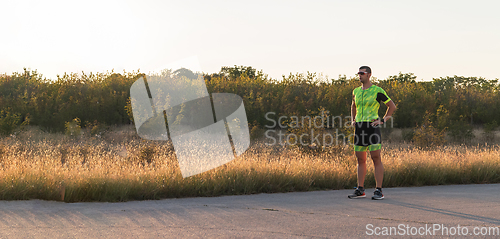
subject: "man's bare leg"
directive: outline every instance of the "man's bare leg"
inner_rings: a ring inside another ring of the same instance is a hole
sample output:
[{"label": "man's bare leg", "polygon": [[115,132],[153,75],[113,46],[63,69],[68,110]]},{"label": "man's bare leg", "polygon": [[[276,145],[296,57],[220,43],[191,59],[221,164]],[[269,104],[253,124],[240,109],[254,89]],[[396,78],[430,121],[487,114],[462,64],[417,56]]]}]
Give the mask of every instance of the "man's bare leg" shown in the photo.
[{"label": "man's bare leg", "polygon": [[358,186],[364,187],[364,183],[367,169],[366,168],[367,153],[365,152],[354,151],[358,161],[357,176],[358,182]]},{"label": "man's bare leg", "polygon": [[[380,149],[375,151],[370,151],[370,155],[373,161],[374,165],[375,173],[374,171],[375,176],[376,186],[378,188],[382,188],[383,177],[384,169],[383,165],[381,161],[381,151]],[[358,175],[359,173],[359,167],[358,169]]]}]

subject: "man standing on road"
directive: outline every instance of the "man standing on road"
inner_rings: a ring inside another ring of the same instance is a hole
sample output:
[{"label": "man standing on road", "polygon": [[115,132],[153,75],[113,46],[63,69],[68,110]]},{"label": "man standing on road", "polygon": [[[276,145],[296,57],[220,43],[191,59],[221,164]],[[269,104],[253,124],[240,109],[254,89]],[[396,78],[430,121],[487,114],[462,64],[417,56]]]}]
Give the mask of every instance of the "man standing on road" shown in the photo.
[{"label": "man standing on road", "polygon": [[[360,66],[358,74],[362,86],[356,88],[353,92],[353,100],[351,106],[351,111],[352,125],[355,126],[354,149],[358,162],[357,175],[358,186],[354,193],[347,196],[350,198],[362,198],[366,197],[365,193],[364,184],[366,173],[366,165],[367,155],[366,151],[369,151],[372,160],[374,164],[375,171],[376,189],[372,199],[377,200],[383,199],[382,188],[383,174],[384,170],[381,158],[381,135],[379,125],[384,124],[392,115],[396,108],[395,104],[388,96],[384,90],[370,82],[371,72],[371,68],[367,66]],[[388,106],[385,116],[379,121],[378,111],[381,101]]]}]

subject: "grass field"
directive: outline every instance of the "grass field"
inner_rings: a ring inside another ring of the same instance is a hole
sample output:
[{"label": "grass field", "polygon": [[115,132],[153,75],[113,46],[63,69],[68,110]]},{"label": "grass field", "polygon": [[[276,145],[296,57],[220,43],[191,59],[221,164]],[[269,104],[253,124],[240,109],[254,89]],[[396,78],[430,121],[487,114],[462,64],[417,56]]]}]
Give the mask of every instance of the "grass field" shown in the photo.
[{"label": "grass field", "polygon": [[[356,186],[356,160],[349,146],[328,148],[322,151],[304,151],[293,147],[267,146],[262,142],[253,142],[250,148],[242,156],[223,166],[189,178],[182,178],[172,146],[167,142],[155,142],[143,140],[137,137],[133,128],[128,127],[111,131],[100,137],[79,136],[74,138],[60,134],[48,134],[32,128],[15,136],[0,138],[0,200],[38,199],[53,200],[62,200],[66,202],[93,201],[119,201],[153,199],[177,197],[213,196],[226,195],[336,189],[346,189]],[[500,149],[499,145],[479,146],[451,145],[429,150],[416,149],[413,145],[390,140],[384,147],[382,158],[385,168],[384,187],[479,183],[500,183]],[[374,187],[373,168],[370,162],[365,187]]]}]

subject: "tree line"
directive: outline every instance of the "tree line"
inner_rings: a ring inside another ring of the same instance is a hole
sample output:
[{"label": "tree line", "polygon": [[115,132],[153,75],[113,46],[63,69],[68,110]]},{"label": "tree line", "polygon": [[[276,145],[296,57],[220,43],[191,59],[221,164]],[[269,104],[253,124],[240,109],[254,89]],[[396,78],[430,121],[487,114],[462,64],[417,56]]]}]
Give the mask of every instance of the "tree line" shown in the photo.
[{"label": "tree line", "polygon": [[[133,119],[130,104],[130,87],[139,78],[146,75],[139,72],[84,74],[64,74],[53,81],[42,77],[38,72],[24,69],[24,72],[7,75],[0,75],[0,134],[9,134],[21,124],[35,125],[49,132],[63,131],[68,122],[78,118],[83,127],[96,124],[109,125],[131,124]],[[268,123],[265,116],[266,112],[273,112],[277,120],[280,116],[296,116],[309,115],[320,108],[329,111],[329,115],[342,117],[349,116],[353,89],[361,85],[356,77],[340,76],[336,79],[330,79],[315,73],[300,73],[284,76],[280,79],[273,79],[249,66],[235,66],[233,67],[222,67],[220,72],[210,74],[196,73],[186,69],[168,72],[179,77],[188,76],[203,77],[209,93],[223,92],[237,94],[243,98],[248,120],[254,126],[263,127]],[[394,115],[394,127],[409,128],[417,127],[427,122],[444,129],[448,126],[472,127],[474,125],[486,125],[496,127],[496,119],[500,119],[500,99],[498,79],[490,80],[478,77],[451,76],[435,78],[431,81],[417,81],[414,73],[401,73],[384,79],[372,79],[373,83],[383,88],[399,108]],[[385,114],[386,107],[381,105],[379,115]]]}]

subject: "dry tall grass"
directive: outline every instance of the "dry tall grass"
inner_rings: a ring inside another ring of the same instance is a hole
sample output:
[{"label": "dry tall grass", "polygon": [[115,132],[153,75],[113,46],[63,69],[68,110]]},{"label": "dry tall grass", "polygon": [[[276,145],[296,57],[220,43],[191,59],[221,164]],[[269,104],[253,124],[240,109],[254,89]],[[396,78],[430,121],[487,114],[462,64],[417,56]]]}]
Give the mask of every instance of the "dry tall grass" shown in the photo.
[{"label": "dry tall grass", "polygon": [[[353,188],[356,184],[356,160],[348,146],[344,148],[332,148],[319,152],[306,152],[293,148],[278,146],[266,146],[262,143],[254,143],[244,155],[223,166],[192,177],[183,179],[180,173],[172,146],[167,142],[157,142],[145,141],[135,136],[135,132],[129,129],[109,132],[100,138],[92,137],[71,138],[60,134],[47,134],[32,129],[19,135],[0,139],[0,200],[30,199],[63,200],[67,202],[88,201],[119,201],[166,198],[171,197],[212,196],[223,195]],[[498,146],[481,147],[459,146],[448,146],[432,150],[419,150],[408,144],[396,144],[384,145],[383,160],[385,168],[384,187],[474,183],[500,183],[500,150]],[[365,187],[374,186],[373,168],[370,164]]]}]

